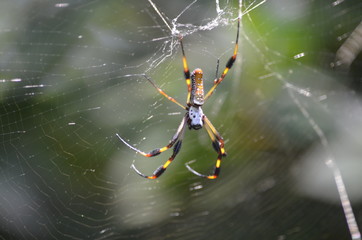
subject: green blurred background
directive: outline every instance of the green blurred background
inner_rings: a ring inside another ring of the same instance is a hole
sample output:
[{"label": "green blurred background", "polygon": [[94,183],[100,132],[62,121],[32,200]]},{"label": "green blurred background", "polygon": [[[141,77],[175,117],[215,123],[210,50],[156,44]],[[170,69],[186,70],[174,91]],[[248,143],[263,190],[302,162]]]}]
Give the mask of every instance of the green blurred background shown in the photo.
[{"label": "green blurred background", "polygon": [[[186,131],[181,152],[161,178],[151,181],[140,177],[129,167],[134,163],[144,174],[150,174],[171,155],[172,149],[150,160],[138,155],[118,140],[116,133],[141,150],[147,151],[166,145],[177,129],[183,115],[183,110],[160,95],[140,74],[146,73],[169,94],[184,104],[186,97],[186,89],[182,69],[181,53],[177,41],[148,1],[82,0],[68,2],[15,0],[0,2],[0,203],[0,239],[323,239],[352,239],[340,201],[332,169],[325,164],[330,157],[341,172],[358,226],[362,227],[362,160],[362,104],[361,99],[362,61],[360,52],[350,65],[336,65],[336,52],[351,34],[361,36],[356,29],[362,18],[362,2],[358,0],[333,1],[291,0],[243,1],[243,13],[237,61],[224,81],[202,109],[224,138],[228,155],[222,162],[220,178],[213,181],[202,179],[189,172],[183,164],[194,160],[192,167],[205,174],[211,171],[217,156],[205,131]],[[186,54],[191,70],[197,67],[204,69],[206,89],[211,88],[219,59],[221,73],[234,48],[239,2],[235,1],[219,1],[222,12],[218,12],[215,1],[183,1],[155,0],[157,6],[169,24],[176,18],[176,29],[183,34]]]}]

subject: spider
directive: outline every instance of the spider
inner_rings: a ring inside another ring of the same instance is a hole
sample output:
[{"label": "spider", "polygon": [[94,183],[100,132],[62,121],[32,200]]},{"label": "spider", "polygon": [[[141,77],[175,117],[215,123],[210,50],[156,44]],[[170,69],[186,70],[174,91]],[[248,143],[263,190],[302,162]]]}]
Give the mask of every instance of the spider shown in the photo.
[{"label": "spider", "polygon": [[163,90],[159,88],[151,78],[145,74],[141,75],[146,78],[157,91],[169,100],[175,103],[186,111],[186,112],[176,132],[167,145],[161,148],[157,148],[147,153],[140,150],[132,146],[117,134],[117,137],[127,146],[138,153],[146,157],[154,157],[173,147],[173,152],[170,158],[162,165],[155,170],[152,175],[149,176],[142,173],[136,168],[134,164],[131,166],[137,174],[145,178],[151,179],[155,179],[162,175],[179,152],[181,147],[186,125],[191,130],[199,130],[204,126],[212,142],[212,145],[218,155],[212,175],[205,175],[198,172],[191,168],[188,163],[185,164],[188,170],[198,176],[210,179],[216,179],[220,172],[220,168],[222,157],[226,156],[226,152],[224,148],[224,141],[222,137],[203,112],[202,107],[205,102],[213,93],[218,85],[222,82],[233,65],[237,57],[240,22],[240,18],[238,18],[237,33],[233,55],[229,59],[223,72],[219,78],[216,76],[214,83],[210,90],[204,96],[203,77],[203,71],[199,68],[197,68],[190,74],[186,58],[182,40],[182,36],[179,37],[182,53],[183,70],[188,92],[186,106],[183,105],[173,98],[166,94]]}]

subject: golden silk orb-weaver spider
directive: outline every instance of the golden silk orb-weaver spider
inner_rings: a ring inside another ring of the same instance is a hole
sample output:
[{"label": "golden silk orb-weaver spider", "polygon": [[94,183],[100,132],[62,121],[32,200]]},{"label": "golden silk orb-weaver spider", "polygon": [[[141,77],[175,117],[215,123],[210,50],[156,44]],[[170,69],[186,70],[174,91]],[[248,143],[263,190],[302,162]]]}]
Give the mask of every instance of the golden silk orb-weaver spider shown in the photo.
[{"label": "golden silk orb-weaver spider", "polygon": [[165,163],[155,170],[153,174],[149,176],[142,173],[136,168],[133,163],[131,167],[142,177],[150,179],[156,179],[164,172],[174,159],[181,149],[182,142],[186,125],[190,129],[199,130],[204,126],[212,142],[212,145],[218,155],[212,175],[205,175],[198,172],[193,169],[186,163],[188,170],[198,176],[210,179],[216,179],[220,172],[220,168],[222,157],[226,156],[226,152],[224,148],[224,141],[222,137],[203,112],[201,108],[208,98],[212,95],[216,88],[224,79],[236,60],[238,49],[238,44],[240,24],[240,18],[238,18],[237,33],[233,54],[228,61],[225,68],[220,77],[216,77],[213,85],[209,91],[204,96],[203,77],[203,71],[197,67],[190,75],[182,40],[182,36],[180,36],[179,41],[181,46],[182,54],[183,70],[188,92],[186,106],[183,105],[173,98],[166,94],[163,90],[159,88],[151,78],[144,74],[143,75],[152,85],[157,91],[169,100],[175,103],[187,111],[186,112],[175,134],[167,145],[161,148],[157,148],[147,153],[140,150],[132,146],[117,134],[117,137],[127,146],[138,153],[146,157],[154,157],[173,147],[173,151],[172,155]]}]

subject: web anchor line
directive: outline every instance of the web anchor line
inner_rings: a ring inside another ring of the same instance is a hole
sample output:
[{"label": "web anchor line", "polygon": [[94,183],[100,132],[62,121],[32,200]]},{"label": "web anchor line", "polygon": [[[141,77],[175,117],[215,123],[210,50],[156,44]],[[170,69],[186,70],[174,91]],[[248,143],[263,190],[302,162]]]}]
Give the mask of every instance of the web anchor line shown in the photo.
[{"label": "web anchor line", "polygon": [[312,128],[319,138],[323,147],[327,154],[327,156],[324,161],[325,165],[332,171],[333,177],[339,194],[340,200],[344,213],[349,230],[352,240],[361,240],[361,234],[357,224],[356,220],[349,198],[341,173],[338,167],[335,162],[334,158],[331,154],[331,150],[330,150],[328,141],[325,135],[320,127],[310,115],[293,93],[291,89],[288,89],[288,92],[293,101],[297,106],[300,111],[307,120]]}]

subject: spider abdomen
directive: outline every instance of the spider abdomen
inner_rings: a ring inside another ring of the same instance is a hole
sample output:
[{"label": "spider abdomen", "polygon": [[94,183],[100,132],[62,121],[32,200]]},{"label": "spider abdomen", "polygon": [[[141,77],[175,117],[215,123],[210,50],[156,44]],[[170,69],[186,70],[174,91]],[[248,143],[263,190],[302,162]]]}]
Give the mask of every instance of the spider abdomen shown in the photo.
[{"label": "spider abdomen", "polygon": [[188,122],[187,120],[190,129],[194,129],[197,130],[202,128],[203,126],[203,117],[204,115],[201,107],[197,106],[190,106],[188,113]]},{"label": "spider abdomen", "polygon": [[194,70],[191,75],[191,93],[190,97],[191,105],[193,105],[202,106],[204,103],[204,96],[203,77],[203,71],[200,69],[198,68]]}]

